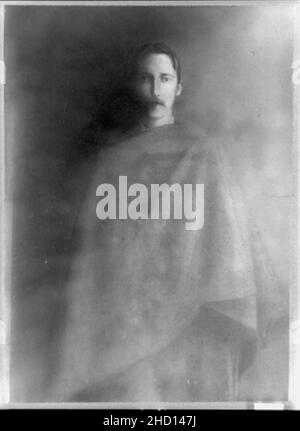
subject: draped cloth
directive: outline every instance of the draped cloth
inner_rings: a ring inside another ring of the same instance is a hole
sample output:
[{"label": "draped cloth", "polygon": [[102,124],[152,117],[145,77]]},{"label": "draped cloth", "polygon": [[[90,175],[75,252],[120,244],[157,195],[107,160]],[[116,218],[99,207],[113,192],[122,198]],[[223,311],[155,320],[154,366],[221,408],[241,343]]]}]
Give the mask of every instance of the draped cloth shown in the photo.
[{"label": "draped cloth", "polygon": [[[266,295],[273,298],[272,310],[277,303],[273,293],[274,281],[262,258],[253,259],[253,246],[257,240],[249,231],[249,219],[237,187],[232,182],[229,169],[220,146],[200,133],[195,133],[182,125],[174,124],[130,134],[115,144],[99,152],[94,175],[82,204],[78,223],[81,234],[81,245],[73,263],[72,275],[67,288],[68,305],[64,328],[57,343],[59,361],[48,396],[49,401],[223,401],[237,399],[237,385],[243,369],[251,359],[258,333],[263,332],[267,323],[260,318],[262,299]],[[119,176],[127,176],[128,185],[141,182],[150,190],[151,184],[204,184],[204,226],[198,230],[185,230],[185,220],[117,219],[98,220],[95,207],[99,201],[95,191],[98,185],[106,183],[113,184],[118,191]]]}]

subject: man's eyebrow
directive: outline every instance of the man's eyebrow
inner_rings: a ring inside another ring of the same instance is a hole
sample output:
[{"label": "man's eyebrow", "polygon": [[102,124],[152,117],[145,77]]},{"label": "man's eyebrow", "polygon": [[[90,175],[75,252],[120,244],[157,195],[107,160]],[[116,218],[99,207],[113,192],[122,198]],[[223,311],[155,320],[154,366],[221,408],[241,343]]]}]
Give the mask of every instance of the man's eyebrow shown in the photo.
[{"label": "man's eyebrow", "polygon": [[[153,76],[153,74],[149,72],[145,71],[139,71],[138,74],[140,75]],[[164,76],[168,76],[175,77],[175,74],[171,73],[163,72],[159,75]]]}]

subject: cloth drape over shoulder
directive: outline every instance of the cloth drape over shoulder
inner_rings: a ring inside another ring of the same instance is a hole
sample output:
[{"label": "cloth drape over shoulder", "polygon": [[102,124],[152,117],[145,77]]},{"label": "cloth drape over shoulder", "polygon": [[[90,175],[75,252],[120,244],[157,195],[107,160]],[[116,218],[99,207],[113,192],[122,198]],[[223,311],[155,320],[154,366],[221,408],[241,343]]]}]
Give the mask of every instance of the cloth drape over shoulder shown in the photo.
[{"label": "cloth drape over shoulder", "polygon": [[[224,376],[233,365],[224,365],[226,344],[233,332],[233,327],[244,328],[247,334],[254,334],[265,328],[258,314],[260,301],[274,286],[274,280],[262,260],[254,260],[255,237],[249,232],[249,220],[238,191],[230,178],[230,172],[219,145],[181,125],[175,124],[132,134],[108,148],[100,151],[93,180],[82,203],[78,222],[82,240],[79,252],[74,260],[72,275],[67,289],[68,307],[65,326],[58,343],[59,361],[50,397],[55,401],[71,401],[81,391],[96,384],[100,387],[115,376],[161,354],[160,367],[163,360],[168,362],[165,368],[173,368],[176,358],[181,357],[185,367],[184,376],[190,376],[189,349],[195,357],[201,357],[201,364],[192,374],[201,380],[205,393],[194,391],[192,397],[182,394],[183,400],[221,400],[234,397],[228,378],[224,384]],[[95,191],[100,184],[112,184],[118,193],[120,176],[126,176],[128,185],[144,183],[150,194],[151,184],[179,185],[204,184],[204,223],[201,229],[188,231],[185,227],[186,219],[98,219],[96,209],[99,199]],[[151,368],[154,381],[158,379],[152,360]],[[156,397],[168,401],[168,394]],[[220,392],[220,381],[225,389]],[[208,316],[214,316],[212,325]]]}]

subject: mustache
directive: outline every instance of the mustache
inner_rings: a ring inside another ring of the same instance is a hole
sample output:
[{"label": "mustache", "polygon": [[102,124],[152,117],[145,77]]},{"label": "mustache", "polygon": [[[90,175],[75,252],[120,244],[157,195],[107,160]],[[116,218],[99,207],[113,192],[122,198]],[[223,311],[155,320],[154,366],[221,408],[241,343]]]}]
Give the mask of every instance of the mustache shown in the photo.
[{"label": "mustache", "polygon": [[158,99],[154,98],[156,99],[150,99],[146,101],[147,105],[157,104],[163,106],[165,106],[165,104],[162,100]]}]

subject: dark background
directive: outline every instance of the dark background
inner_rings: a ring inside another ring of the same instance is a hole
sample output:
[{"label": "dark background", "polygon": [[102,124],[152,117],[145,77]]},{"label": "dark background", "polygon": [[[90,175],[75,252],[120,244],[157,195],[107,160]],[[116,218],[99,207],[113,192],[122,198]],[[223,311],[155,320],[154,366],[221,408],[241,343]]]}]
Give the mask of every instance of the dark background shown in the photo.
[{"label": "dark background", "polygon": [[[70,241],[77,207],[84,194],[95,155],[110,133],[129,127],[134,113],[127,89],[131,76],[131,61],[134,51],[144,42],[163,41],[174,48],[182,62],[184,91],[176,106],[176,117],[201,127],[210,135],[222,140],[229,153],[235,175],[264,238],[266,250],[276,270],[283,295],[287,296],[290,279],[292,204],[292,93],[291,70],[293,55],[291,6],[245,6],[173,7],[58,7],[8,6],[5,15],[5,57],[7,76],[5,99],[6,142],[8,151],[8,173],[13,209],[12,275],[12,340],[12,401],[35,401],[41,399],[55,366],[55,335],[59,331],[66,304],[65,291],[73,247]],[[256,385],[256,391],[262,398],[285,397],[287,385],[287,335],[283,344],[277,346],[277,353],[265,351],[251,377]]]}]

